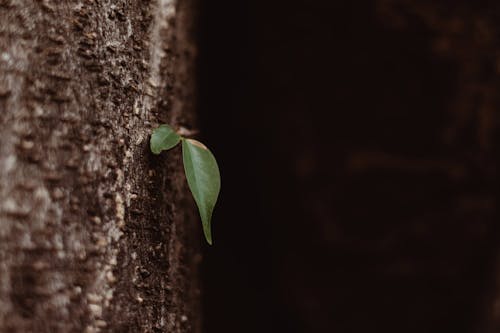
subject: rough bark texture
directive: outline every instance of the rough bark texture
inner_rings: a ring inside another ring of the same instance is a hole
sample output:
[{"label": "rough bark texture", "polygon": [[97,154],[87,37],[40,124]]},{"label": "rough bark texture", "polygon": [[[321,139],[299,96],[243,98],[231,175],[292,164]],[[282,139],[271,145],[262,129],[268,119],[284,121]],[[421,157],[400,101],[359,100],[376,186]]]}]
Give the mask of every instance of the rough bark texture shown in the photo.
[{"label": "rough bark texture", "polygon": [[179,151],[175,150],[166,156],[154,157],[149,153],[148,140],[151,129],[160,122],[189,126],[193,120],[193,61],[195,54],[193,43],[193,0],[156,0],[152,1],[100,0],[62,1],[0,0],[0,332],[199,332],[197,268],[200,235],[183,175]]}]

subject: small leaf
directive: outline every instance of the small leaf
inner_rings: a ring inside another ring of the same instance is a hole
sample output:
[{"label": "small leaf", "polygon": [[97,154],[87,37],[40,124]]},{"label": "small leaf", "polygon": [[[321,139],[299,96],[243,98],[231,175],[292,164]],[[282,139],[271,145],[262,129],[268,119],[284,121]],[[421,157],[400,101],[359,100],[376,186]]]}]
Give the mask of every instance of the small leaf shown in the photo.
[{"label": "small leaf", "polygon": [[212,245],[211,226],[211,219],[213,210],[217,200],[220,189],[220,175],[218,166],[214,156],[205,146],[196,140],[188,139],[183,139],[182,143],[183,159],[185,172],[189,187],[197,204],[202,221],[203,231],[208,244]]},{"label": "small leaf", "polygon": [[181,138],[169,125],[163,124],[154,130],[150,140],[150,148],[153,154],[160,154],[164,150],[168,150],[172,148],[178,144]]}]

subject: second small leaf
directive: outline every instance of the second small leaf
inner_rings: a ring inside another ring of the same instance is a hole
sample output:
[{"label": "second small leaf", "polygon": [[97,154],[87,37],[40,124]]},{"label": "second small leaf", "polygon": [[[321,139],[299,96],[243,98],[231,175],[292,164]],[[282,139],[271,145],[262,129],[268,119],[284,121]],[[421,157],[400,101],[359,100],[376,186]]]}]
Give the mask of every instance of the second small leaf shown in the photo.
[{"label": "second small leaf", "polygon": [[160,154],[164,150],[168,150],[172,148],[178,144],[181,138],[169,125],[163,124],[154,130],[150,142],[150,147],[151,151],[155,154]]}]

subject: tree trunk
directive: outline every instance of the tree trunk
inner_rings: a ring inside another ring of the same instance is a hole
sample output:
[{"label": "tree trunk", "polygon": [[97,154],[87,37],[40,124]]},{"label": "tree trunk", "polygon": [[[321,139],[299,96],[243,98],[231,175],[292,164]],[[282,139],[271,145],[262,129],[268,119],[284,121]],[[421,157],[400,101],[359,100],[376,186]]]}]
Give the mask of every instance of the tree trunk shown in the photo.
[{"label": "tree trunk", "polygon": [[197,269],[200,233],[184,178],[178,149],[155,158],[148,149],[149,133],[159,122],[188,126],[193,123],[194,101],[194,0],[157,0],[153,1],[99,0],[62,1],[0,0],[0,332],[199,332],[199,314]]}]

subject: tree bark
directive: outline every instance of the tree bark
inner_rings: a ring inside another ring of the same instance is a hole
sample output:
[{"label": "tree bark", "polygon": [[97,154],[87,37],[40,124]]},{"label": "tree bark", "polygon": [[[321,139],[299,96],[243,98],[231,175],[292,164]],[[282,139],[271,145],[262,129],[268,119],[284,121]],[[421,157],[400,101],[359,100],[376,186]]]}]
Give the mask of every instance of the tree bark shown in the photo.
[{"label": "tree bark", "polygon": [[0,0],[0,325],[0,332],[199,332],[199,314],[197,269],[201,236],[183,174],[179,151],[175,150],[159,157],[153,157],[148,149],[149,133],[158,123],[191,126],[194,116],[194,0],[88,0],[62,1]]}]

